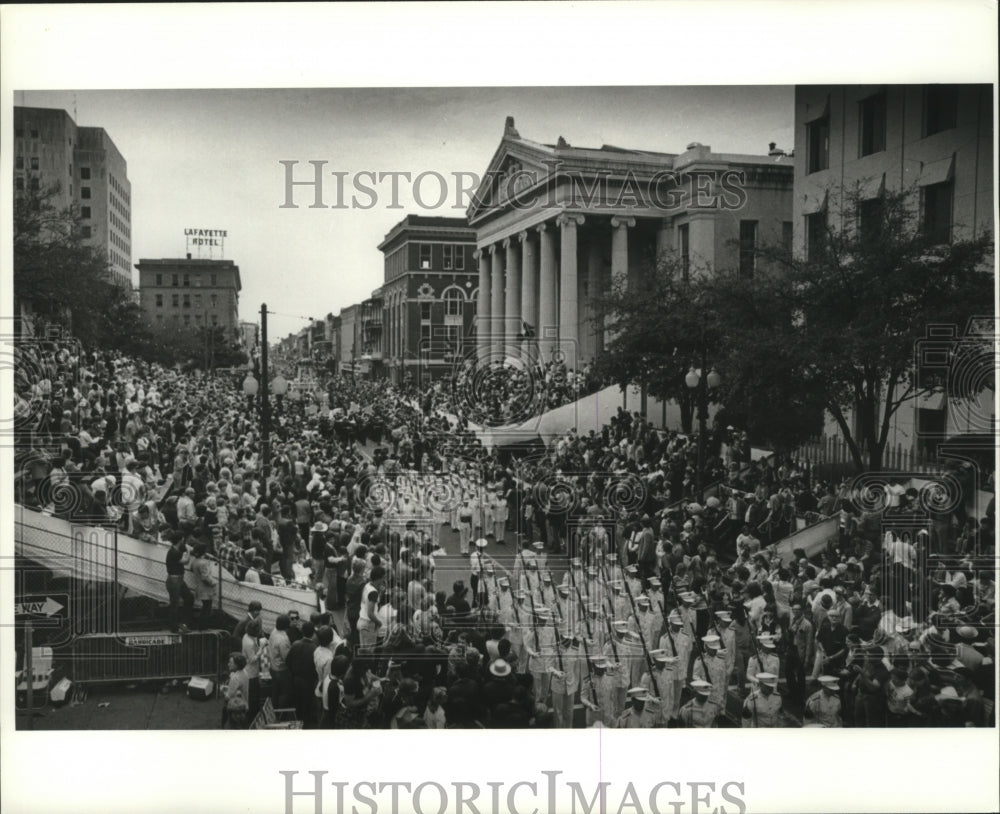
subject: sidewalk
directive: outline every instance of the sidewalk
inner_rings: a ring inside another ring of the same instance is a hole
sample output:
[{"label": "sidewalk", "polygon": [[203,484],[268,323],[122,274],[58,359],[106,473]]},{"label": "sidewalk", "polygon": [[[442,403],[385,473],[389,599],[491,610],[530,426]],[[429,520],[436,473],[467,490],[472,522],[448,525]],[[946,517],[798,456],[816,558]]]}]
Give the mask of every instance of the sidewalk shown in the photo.
[{"label": "sidewalk", "polygon": [[[85,701],[76,705],[70,702],[56,707],[50,702],[36,713],[33,723],[35,731],[68,730],[190,730],[219,728],[221,720],[221,702],[217,688],[212,698],[204,701],[193,700],[186,695],[184,683],[172,688],[167,692],[161,692],[164,683],[135,684],[133,690],[121,685],[107,685],[88,688]],[[24,731],[28,725],[27,715],[19,712],[17,716],[17,729]]]}]

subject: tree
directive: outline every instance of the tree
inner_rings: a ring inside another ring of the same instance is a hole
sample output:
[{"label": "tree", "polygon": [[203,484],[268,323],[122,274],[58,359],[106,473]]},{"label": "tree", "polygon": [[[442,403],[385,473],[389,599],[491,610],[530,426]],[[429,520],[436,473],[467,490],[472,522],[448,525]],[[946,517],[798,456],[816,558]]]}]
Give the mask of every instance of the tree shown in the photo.
[{"label": "tree", "polygon": [[680,407],[683,431],[690,434],[694,412],[693,398],[683,378],[707,348],[718,345],[717,324],[713,312],[704,305],[710,293],[705,283],[706,277],[697,272],[689,273],[687,267],[674,255],[666,253],[635,277],[615,279],[608,293],[598,299],[594,327],[597,332],[607,325],[610,339],[597,365],[599,374],[623,386],[638,385],[659,400],[675,400]]},{"label": "tree", "polygon": [[691,267],[671,253],[663,253],[656,263],[631,279],[616,281],[607,295],[600,300],[598,326],[602,321],[616,326],[606,351],[598,363],[603,374],[622,385],[639,384],[659,400],[674,400],[680,406],[683,430],[690,434],[696,407],[694,395],[684,381],[689,368],[713,367],[720,373],[722,385],[710,394],[712,402],[722,405],[715,415],[747,431],[754,443],[767,444],[781,450],[789,449],[815,434],[822,425],[822,404],[796,388],[794,380],[774,374],[784,363],[774,357],[784,355],[788,349],[768,347],[745,338],[757,332],[780,331],[792,320],[790,308],[774,309],[774,304],[734,271]]},{"label": "tree", "polygon": [[59,189],[57,185],[44,190],[21,191],[15,196],[14,217],[14,292],[17,299],[30,305],[32,311],[46,322],[65,326],[85,345],[117,348],[132,353],[144,345],[145,334],[139,306],[133,300],[129,289],[114,283],[103,251],[86,243],[79,215],[73,207],[59,209],[54,201]]},{"label": "tree", "polygon": [[[972,317],[993,312],[993,241],[989,234],[940,245],[921,232],[913,203],[920,198],[911,190],[885,194],[878,202],[866,201],[857,189],[845,191],[845,203],[827,223],[824,240],[804,257],[778,247],[763,247],[760,255],[769,261],[772,271],[758,275],[729,306],[746,316],[776,313],[782,316],[765,324],[766,330],[741,330],[728,338],[750,355],[763,354],[774,359],[773,376],[796,383],[797,390],[822,402],[839,426],[858,470],[881,468],[893,418],[903,406],[923,395],[943,390],[947,383],[920,374],[916,353],[930,325],[955,325],[960,332]],[[747,326],[750,320],[741,318],[737,324]],[[752,288],[752,301],[745,295]]]}]

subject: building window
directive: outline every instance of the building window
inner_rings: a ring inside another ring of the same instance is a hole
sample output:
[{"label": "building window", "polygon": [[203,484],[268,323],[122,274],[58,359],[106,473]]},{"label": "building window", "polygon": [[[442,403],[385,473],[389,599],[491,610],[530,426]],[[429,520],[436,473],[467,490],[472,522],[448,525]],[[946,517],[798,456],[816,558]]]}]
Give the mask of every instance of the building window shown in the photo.
[{"label": "building window", "polygon": [[30,187],[32,191],[40,191],[40,182],[38,178],[34,176],[31,180]]},{"label": "building window", "polygon": [[91,171],[89,167],[80,167],[80,176],[81,180],[90,180],[91,176]]},{"label": "building window", "polygon": [[689,224],[683,224],[678,227],[678,254],[680,258],[683,279],[687,280],[689,276],[690,264]]},{"label": "building window", "polygon": [[210,277],[210,283],[212,287],[217,286],[217,275],[215,274],[211,274]]},{"label": "building window", "polygon": [[88,187],[81,187],[81,199],[91,199],[91,189]]},{"label": "building window", "polygon": [[191,315],[187,313],[183,314],[183,323],[185,326],[189,326],[191,322]]},{"label": "building window", "polygon": [[81,218],[86,219],[91,219],[91,208],[86,206],[81,208]]},{"label": "building window", "polygon": [[792,221],[782,221],[782,246],[785,251],[790,253],[793,245],[793,238],[794,230]]},{"label": "building window", "polygon": [[39,137],[39,131],[36,129],[31,129],[30,132],[30,137],[33,139],[38,139]]},{"label": "building window", "polygon": [[24,179],[25,178],[21,177],[16,178],[16,182],[15,186],[18,191],[23,191],[25,187],[24,186]]},{"label": "building window", "polygon": [[858,223],[859,235],[862,241],[869,242],[877,240],[882,231],[883,211],[883,199],[879,197],[874,199],[861,201],[858,210]]},{"label": "building window", "polygon": [[442,268],[445,270],[452,270],[453,268],[454,246],[450,244],[445,244],[442,246],[443,252],[443,261]]},{"label": "building window", "polygon": [[83,239],[88,239],[92,236],[92,231],[90,226],[81,226],[81,235]]},{"label": "building window", "polygon": [[202,294],[194,294],[194,302],[195,308],[200,309],[202,308]]},{"label": "building window", "polygon": [[16,164],[15,168],[19,170],[23,170],[25,165],[24,162],[24,157],[19,154],[16,158]]},{"label": "building window", "polygon": [[179,277],[177,274],[173,274],[172,277],[172,285],[173,287],[177,287],[179,283]]},{"label": "building window", "polygon": [[943,183],[930,185],[923,187],[921,204],[923,233],[927,240],[933,244],[945,244],[951,242],[953,202],[953,195],[954,189],[952,180]]},{"label": "building window", "polygon": [[465,245],[456,245],[454,248],[454,270],[464,270]]},{"label": "building window", "polygon": [[157,287],[158,286],[162,286],[163,284],[162,274],[161,273],[157,273],[155,278]]},{"label": "building window", "polygon": [[460,290],[452,288],[445,293],[445,312],[446,316],[461,316],[464,298]]},{"label": "building window", "polygon": [[428,302],[424,302],[420,304],[421,322],[430,322],[432,315],[432,304]]},{"label": "building window", "polygon": [[829,116],[824,116],[814,121],[810,122],[806,125],[807,173],[812,173],[827,169],[829,165]]},{"label": "building window", "polygon": [[33,156],[30,160],[30,168],[33,170],[39,170],[40,165],[38,157]]},{"label": "building window", "polygon": [[190,285],[190,275],[186,274],[184,274],[183,279],[183,286],[185,287],[189,287]]},{"label": "building window", "polygon": [[881,92],[862,100],[859,104],[859,156],[865,156],[885,150],[886,128],[886,94]]},{"label": "building window", "polygon": [[210,315],[210,320],[212,325],[215,326],[218,324],[218,315],[214,313]]},{"label": "building window", "polygon": [[202,322],[202,313],[201,315],[200,313],[195,315],[195,320],[196,324],[200,326]]},{"label": "building window", "polygon": [[807,260],[812,261],[818,260],[822,255],[826,241],[826,210],[805,216],[806,234],[806,244]]},{"label": "building window", "polygon": [[432,255],[432,246],[429,244],[421,244],[419,250],[419,266],[421,270],[427,270],[431,269]]},{"label": "building window", "polygon": [[200,287],[201,282],[201,278],[199,274],[195,274],[197,275],[193,275],[193,283],[194,287]]},{"label": "building window", "polygon": [[924,135],[928,136],[957,126],[958,102],[958,87],[953,85],[930,85],[925,91],[924,106],[925,110],[924,119]]},{"label": "building window", "polygon": [[190,294],[184,294],[182,299],[182,303],[184,308],[189,308],[191,303],[190,302]]},{"label": "building window", "polygon": [[218,297],[213,293],[210,297],[210,305],[212,309],[217,308]]},{"label": "building window", "polygon": [[739,272],[742,277],[752,277],[755,270],[758,222],[750,220],[740,220],[740,241]]},{"label": "building window", "polygon": [[179,295],[175,293],[171,297],[172,307],[176,308],[179,307]]},{"label": "building window", "polygon": [[431,349],[432,327],[429,323],[422,323],[420,330],[420,351],[424,354],[429,355]]},{"label": "building window", "polygon": [[462,340],[460,327],[456,325],[451,325],[446,327],[446,339],[447,341],[446,356],[460,355],[462,348]]},{"label": "building window", "polygon": [[156,307],[163,307],[163,294],[155,294],[155,303]]}]

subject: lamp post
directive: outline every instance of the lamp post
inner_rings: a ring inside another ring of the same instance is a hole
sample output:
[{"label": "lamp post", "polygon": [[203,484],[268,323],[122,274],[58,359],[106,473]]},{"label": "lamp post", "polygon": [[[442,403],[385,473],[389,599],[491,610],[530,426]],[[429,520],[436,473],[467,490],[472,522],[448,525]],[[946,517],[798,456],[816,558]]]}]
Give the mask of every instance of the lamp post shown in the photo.
[{"label": "lamp post", "polygon": [[700,502],[703,496],[703,472],[705,453],[705,444],[708,396],[708,391],[717,388],[721,382],[721,377],[713,367],[706,375],[702,375],[707,364],[703,353],[701,362],[702,367],[697,369],[692,367],[685,377],[686,386],[691,390],[696,391],[699,427],[697,455],[696,486],[697,501]]}]

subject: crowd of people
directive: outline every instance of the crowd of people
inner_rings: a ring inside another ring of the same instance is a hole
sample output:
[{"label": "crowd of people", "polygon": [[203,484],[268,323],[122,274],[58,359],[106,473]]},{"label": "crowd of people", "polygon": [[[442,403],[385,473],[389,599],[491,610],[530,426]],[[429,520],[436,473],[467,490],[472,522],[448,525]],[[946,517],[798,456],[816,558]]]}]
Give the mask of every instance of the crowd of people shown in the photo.
[{"label": "crowd of people", "polygon": [[456,410],[474,422],[489,426],[503,426],[519,423],[541,413],[567,404],[597,391],[606,385],[592,360],[586,362],[578,369],[568,366],[565,360],[527,361],[505,358],[479,363],[470,361],[445,380],[442,385],[432,389],[434,406],[446,411]]},{"label": "crowd of people", "polygon": [[[277,407],[266,468],[255,407],[233,380],[180,372],[106,351],[85,351],[59,340],[20,346],[15,409],[18,503],[70,518],[113,523],[139,539],[164,542],[171,628],[213,625],[213,563],[220,562],[242,581],[314,589],[321,603],[308,621],[285,613],[265,631],[257,607],[236,627],[226,689],[225,726],[250,725],[266,697],[311,728],[790,726],[984,726],[993,722],[995,619],[993,571],[978,566],[994,554],[994,503],[979,517],[968,516],[963,502],[926,512],[917,488],[893,487],[888,506],[867,507],[846,482],[820,482],[792,460],[753,460],[745,434],[719,426],[705,439],[657,429],[623,409],[598,433],[567,432],[539,449],[487,450],[441,401],[446,386],[408,395],[383,381],[332,378],[323,394]],[[818,550],[779,551],[778,544],[799,528],[834,516],[839,530]],[[444,591],[435,577],[436,561],[448,554],[468,555],[468,575]],[[502,419],[519,393],[491,390]]]}]

